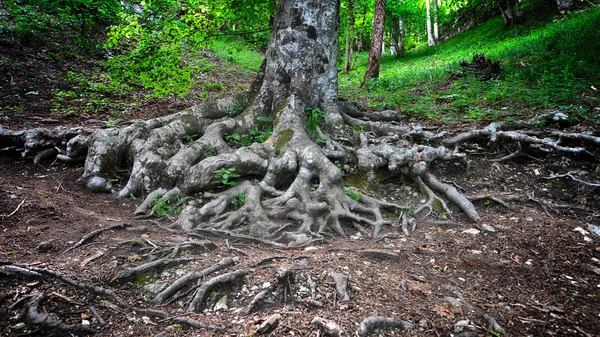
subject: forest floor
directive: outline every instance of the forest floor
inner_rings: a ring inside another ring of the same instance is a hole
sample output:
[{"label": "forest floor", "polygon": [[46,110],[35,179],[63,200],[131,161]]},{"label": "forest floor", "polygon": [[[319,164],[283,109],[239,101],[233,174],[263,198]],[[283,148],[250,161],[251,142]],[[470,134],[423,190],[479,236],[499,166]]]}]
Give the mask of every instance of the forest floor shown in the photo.
[{"label": "forest floor", "polygon": [[[0,336],[65,336],[64,332],[49,331],[24,324],[24,304],[35,294],[46,294],[37,311],[56,314],[64,323],[100,327],[102,319],[108,323],[96,336],[243,336],[324,336],[311,322],[317,316],[334,321],[352,336],[362,320],[372,315],[400,318],[416,325],[410,330],[381,329],[381,336],[491,336],[487,316],[492,318],[506,331],[505,336],[600,336],[600,233],[594,232],[600,225],[600,189],[565,178],[548,180],[550,176],[579,170],[588,181],[599,182],[599,163],[551,154],[542,158],[522,158],[514,161],[490,162],[503,154],[482,151],[468,156],[468,165],[450,162],[437,165],[434,172],[439,178],[457,185],[466,196],[490,195],[507,201],[504,205],[486,199],[476,205],[483,221],[474,225],[459,213],[457,221],[446,221],[438,210],[417,219],[416,230],[407,237],[400,228],[392,228],[387,238],[374,242],[372,238],[355,234],[346,239],[338,238],[300,249],[281,249],[242,239],[207,235],[202,242],[204,249],[176,250],[173,255],[199,259],[125,282],[110,282],[122,271],[150,261],[164,245],[198,239],[197,235],[165,228],[173,220],[167,216],[157,219],[135,220],[130,217],[140,200],[118,199],[114,195],[89,193],[77,182],[83,167],[43,161],[40,165],[18,158],[0,158],[0,267],[10,265],[59,271],[81,282],[111,289],[133,306],[164,310],[170,316],[158,318],[118,308],[108,299],[51,278],[38,279],[0,278]],[[25,60],[21,75],[14,72],[2,82],[2,107],[13,106],[0,115],[0,126],[11,128],[92,124],[103,117],[51,115],[47,100],[51,98],[49,87],[58,85],[41,78],[49,75],[53,81],[63,81],[32,67]],[[210,267],[226,256],[239,256],[237,264],[222,271],[249,270],[244,282],[215,289],[209,297],[201,314],[187,314],[185,300],[155,307],[146,301],[181,275]],[[398,178],[372,187],[375,196],[415,207],[425,201],[417,187]],[[186,102],[158,101],[150,111],[125,116],[129,118],[147,118],[185,107]],[[328,273],[330,269],[348,276],[350,301],[341,301]],[[173,326],[180,316],[224,328],[220,331]],[[272,286],[267,300],[249,314],[244,311],[257,293]],[[286,285],[276,284],[279,267],[290,267],[296,276]],[[66,252],[91,231],[127,224],[103,232],[76,248]],[[438,125],[446,130],[463,131],[486,123]],[[265,332],[260,327],[269,318],[278,317],[278,324]],[[50,72],[53,62],[45,62]]]}]

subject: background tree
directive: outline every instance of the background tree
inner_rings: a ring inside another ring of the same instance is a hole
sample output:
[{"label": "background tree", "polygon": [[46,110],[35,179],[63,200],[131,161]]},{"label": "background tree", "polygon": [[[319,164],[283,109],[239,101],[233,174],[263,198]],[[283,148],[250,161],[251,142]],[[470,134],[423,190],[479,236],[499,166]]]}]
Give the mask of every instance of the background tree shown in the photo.
[{"label": "background tree", "polygon": [[376,0],[375,5],[375,12],[373,21],[373,25],[371,43],[367,68],[362,83],[363,86],[369,79],[377,78],[379,75],[380,66],[384,35],[385,23],[386,0]]},{"label": "background tree", "polygon": [[426,22],[427,36],[428,46],[431,46],[435,45],[435,41],[432,28],[431,8],[430,1],[432,0],[425,0],[426,8]]}]

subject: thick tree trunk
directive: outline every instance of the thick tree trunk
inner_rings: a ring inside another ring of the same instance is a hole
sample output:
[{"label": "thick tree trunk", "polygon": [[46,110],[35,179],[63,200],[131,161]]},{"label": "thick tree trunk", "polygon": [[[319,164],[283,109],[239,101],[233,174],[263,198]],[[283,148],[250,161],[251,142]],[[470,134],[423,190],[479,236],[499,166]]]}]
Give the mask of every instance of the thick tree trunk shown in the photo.
[{"label": "thick tree trunk", "polygon": [[379,77],[380,64],[383,44],[385,21],[386,0],[376,0],[375,7],[375,13],[373,21],[372,37],[367,68],[362,84],[363,85],[370,79]]},{"label": "thick tree trunk", "polygon": [[431,8],[430,1],[432,0],[426,0],[426,24],[428,40],[428,46],[432,46],[435,45],[435,42],[432,29]]},{"label": "thick tree trunk", "polygon": [[354,5],[353,0],[348,0],[348,18],[346,28],[346,42],[344,62],[344,72],[347,73],[351,70],[352,65],[353,47],[355,40],[356,35],[354,26],[355,24],[354,9]]}]

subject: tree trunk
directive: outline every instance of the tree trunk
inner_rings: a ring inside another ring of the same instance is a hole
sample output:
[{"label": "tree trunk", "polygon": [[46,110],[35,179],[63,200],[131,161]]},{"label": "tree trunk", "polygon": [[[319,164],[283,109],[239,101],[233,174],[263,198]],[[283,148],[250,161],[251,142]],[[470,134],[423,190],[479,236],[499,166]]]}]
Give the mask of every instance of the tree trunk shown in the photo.
[{"label": "tree trunk", "polygon": [[[480,221],[473,205],[452,186],[437,180],[428,169],[433,161],[464,159],[465,154],[457,151],[461,139],[469,140],[478,135],[495,136],[496,128],[450,139],[447,146],[439,141],[445,137],[424,130],[420,125],[398,125],[390,122],[390,113],[364,115],[350,104],[338,102],[338,79],[337,75],[339,0],[279,0],[263,65],[247,93],[190,108],[175,114],[154,119],[133,121],[128,127],[95,130],[62,128],[13,131],[0,128],[0,149],[34,156],[58,154],[57,159],[73,162],[85,157],[84,173],[81,179],[92,191],[114,192],[113,178],[130,171],[127,183],[118,192],[121,197],[146,196],[134,214],[141,216],[152,215],[153,203],[166,204],[191,199],[172,226],[187,230],[207,228],[231,235],[250,235],[276,241],[275,245],[304,246],[333,233],[344,237],[348,227],[377,239],[384,229],[401,219],[404,226],[410,214],[418,214],[439,202],[447,215],[452,214],[437,192],[458,206],[473,221]],[[429,200],[415,210],[361,193],[364,187],[377,181],[376,171],[387,169],[395,175],[405,175],[412,179],[427,196]],[[377,69],[383,33],[385,1],[377,1],[372,54],[377,55]],[[405,136],[421,144],[395,146],[399,136]],[[348,186],[344,179],[351,174],[358,177],[360,189]],[[377,141],[369,141],[366,130],[384,138]]]},{"label": "tree trunk", "polygon": [[504,20],[506,26],[510,26],[516,23],[516,12],[515,7],[519,1],[515,0],[498,0],[498,5]]},{"label": "tree trunk", "polygon": [[354,26],[355,22],[354,13],[354,5],[353,0],[348,0],[348,18],[346,28],[346,44],[344,62],[344,72],[347,73],[351,70],[352,65],[353,47],[355,39],[355,31]]},{"label": "tree trunk", "polygon": [[435,45],[435,42],[432,30],[431,10],[430,5],[430,1],[432,0],[426,0],[426,24],[428,40],[428,46],[432,46]]},{"label": "tree trunk", "polygon": [[380,65],[384,34],[385,18],[386,0],[376,0],[375,7],[375,13],[373,21],[372,37],[367,68],[362,84],[363,85],[370,79],[379,77]]},{"label": "tree trunk", "polygon": [[556,0],[558,11],[562,14],[566,13],[573,5],[574,1],[572,0]]},{"label": "tree trunk", "polygon": [[439,38],[438,16],[438,0],[433,0],[433,13],[434,11],[433,18],[433,37],[435,42],[438,42]]},{"label": "tree trunk", "polygon": [[392,42],[394,46],[396,58],[403,58],[405,50],[404,41],[404,23],[402,18],[391,18],[394,20],[394,24],[392,24]]}]

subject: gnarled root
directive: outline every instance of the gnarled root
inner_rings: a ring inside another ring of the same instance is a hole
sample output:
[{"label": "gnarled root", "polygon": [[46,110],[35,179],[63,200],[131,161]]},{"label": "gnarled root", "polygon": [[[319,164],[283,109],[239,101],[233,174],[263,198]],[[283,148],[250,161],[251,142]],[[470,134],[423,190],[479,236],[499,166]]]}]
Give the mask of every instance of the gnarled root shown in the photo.
[{"label": "gnarled root", "polygon": [[327,273],[328,277],[330,277],[335,283],[336,287],[336,291],[341,301],[349,301],[350,297],[348,291],[348,278],[346,275],[337,272],[330,268]]},{"label": "gnarled root", "polygon": [[222,259],[216,264],[210,267],[199,272],[192,272],[180,278],[173,283],[168,287],[158,294],[150,303],[156,304],[160,304],[164,303],[171,297],[176,293],[188,285],[206,277],[217,271],[224,269],[235,264],[239,259],[237,258],[227,257]]},{"label": "gnarled root", "polygon": [[248,270],[240,270],[221,275],[213,278],[203,284],[196,292],[187,310],[189,312],[198,312],[202,311],[205,301],[211,290],[215,288],[226,284],[235,282],[249,274],[251,272]]},{"label": "gnarled root", "polygon": [[44,294],[39,294],[31,297],[27,302],[25,306],[25,315],[24,313],[25,322],[29,325],[33,325],[48,329],[61,331],[65,333],[80,334],[89,334],[97,332],[97,330],[87,325],[79,324],[67,324],[62,321],[54,314],[40,313],[38,309],[41,302],[44,298]]}]

